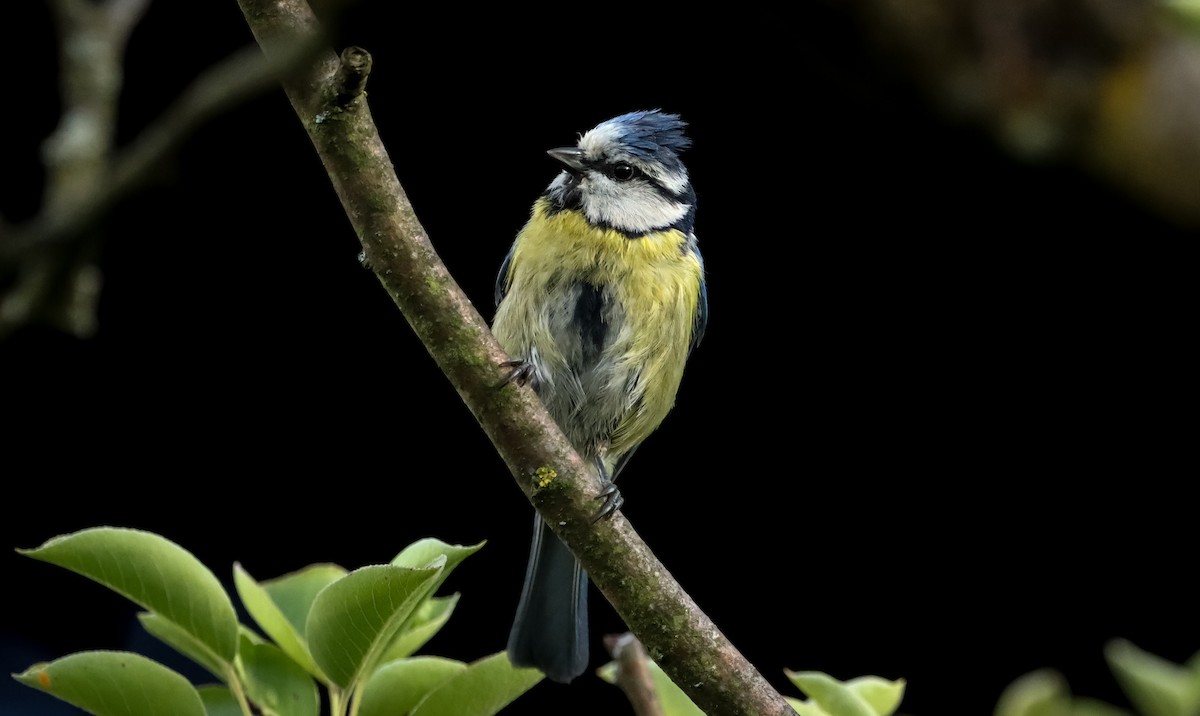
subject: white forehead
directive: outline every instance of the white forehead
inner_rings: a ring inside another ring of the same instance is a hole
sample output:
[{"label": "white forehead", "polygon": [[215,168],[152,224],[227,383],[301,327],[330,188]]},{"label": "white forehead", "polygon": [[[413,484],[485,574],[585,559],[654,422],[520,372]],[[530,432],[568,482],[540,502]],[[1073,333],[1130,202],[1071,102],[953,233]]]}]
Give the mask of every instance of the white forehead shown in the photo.
[{"label": "white forehead", "polygon": [[595,159],[607,153],[611,153],[620,146],[621,132],[615,124],[610,122],[604,122],[584,134],[580,139],[578,144],[579,148],[584,150],[586,156],[590,159]]}]

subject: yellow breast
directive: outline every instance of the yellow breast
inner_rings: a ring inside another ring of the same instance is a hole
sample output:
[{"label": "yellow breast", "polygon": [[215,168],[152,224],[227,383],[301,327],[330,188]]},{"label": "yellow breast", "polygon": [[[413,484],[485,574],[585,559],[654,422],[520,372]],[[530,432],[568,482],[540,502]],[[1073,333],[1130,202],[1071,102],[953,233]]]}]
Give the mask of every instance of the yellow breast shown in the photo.
[{"label": "yellow breast", "polygon": [[[658,426],[673,405],[692,338],[703,270],[697,254],[687,250],[687,237],[673,228],[632,239],[617,231],[594,227],[576,210],[549,211],[547,200],[540,200],[516,243],[508,277],[507,298],[498,311],[494,329],[506,350],[523,358],[536,351],[542,367],[555,379],[554,393],[543,396],[559,424],[577,441],[607,443],[601,448],[615,456],[632,449]],[[569,375],[569,341],[553,318],[554,306],[539,305],[539,301],[555,302],[565,284],[581,282],[604,288],[614,304],[597,376]],[[580,395],[568,394],[575,384]],[[590,446],[576,445],[590,453]]]}]

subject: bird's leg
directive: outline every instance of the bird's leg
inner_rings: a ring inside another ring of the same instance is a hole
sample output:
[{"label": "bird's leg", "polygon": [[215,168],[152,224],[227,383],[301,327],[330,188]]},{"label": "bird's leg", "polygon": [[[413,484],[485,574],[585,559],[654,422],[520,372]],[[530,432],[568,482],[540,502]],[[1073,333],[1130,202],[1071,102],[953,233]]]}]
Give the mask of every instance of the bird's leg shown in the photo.
[{"label": "bird's leg", "polygon": [[515,359],[502,362],[500,367],[510,369],[510,373],[501,385],[505,385],[516,382],[519,385],[529,385],[536,389],[538,384],[537,371],[533,362],[522,359]]},{"label": "bird's leg", "polygon": [[615,512],[623,505],[624,499],[614,482],[609,475],[600,456],[595,456],[594,461],[605,487],[596,498],[605,501],[593,519],[593,524],[603,519],[610,519]]}]

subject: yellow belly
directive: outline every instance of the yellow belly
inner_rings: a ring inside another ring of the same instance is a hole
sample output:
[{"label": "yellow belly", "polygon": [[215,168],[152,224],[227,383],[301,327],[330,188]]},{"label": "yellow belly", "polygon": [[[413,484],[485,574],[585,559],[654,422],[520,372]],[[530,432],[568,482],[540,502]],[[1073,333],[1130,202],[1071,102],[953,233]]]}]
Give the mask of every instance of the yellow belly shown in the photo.
[{"label": "yellow belly", "polygon": [[[687,237],[673,229],[631,239],[618,232],[593,227],[576,211],[549,212],[543,199],[518,237],[509,270],[506,295],[497,311],[493,331],[510,355],[534,362],[543,378],[537,391],[557,422],[582,454],[618,456],[631,450],[656,428],[672,408],[690,347],[703,271],[698,256],[685,249]],[[607,299],[604,342],[594,362],[584,365],[579,359],[580,332],[573,322],[574,298],[581,283],[602,288]]]}]

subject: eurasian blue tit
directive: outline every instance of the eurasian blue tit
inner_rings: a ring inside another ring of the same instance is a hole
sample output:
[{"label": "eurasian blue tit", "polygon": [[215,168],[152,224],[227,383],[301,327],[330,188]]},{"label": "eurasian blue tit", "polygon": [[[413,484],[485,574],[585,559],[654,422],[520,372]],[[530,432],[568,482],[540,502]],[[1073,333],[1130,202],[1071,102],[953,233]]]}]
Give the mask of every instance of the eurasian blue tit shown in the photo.
[{"label": "eurasian blue tit", "polygon": [[[594,462],[606,484],[600,516],[611,515],[623,502],[613,483],[636,448],[659,426],[674,404],[688,355],[700,340],[707,323],[707,298],[703,262],[693,230],[696,200],[687,171],[678,154],[691,145],[680,116],[652,110],[627,113],[604,122],[582,135],[576,146],[548,150],[564,167],[534,204],[530,219],[519,233],[499,272],[493,334],[512,358],[513,378],[530,384],[580,455]],[[525,582],[507,648],[513,664],[538,668],[554,681],[569,682],[584,671],[588,665],[587,576],[577,560],[535,513],[534,536]]]}]

